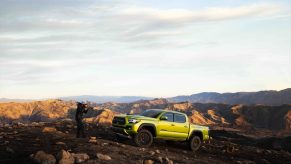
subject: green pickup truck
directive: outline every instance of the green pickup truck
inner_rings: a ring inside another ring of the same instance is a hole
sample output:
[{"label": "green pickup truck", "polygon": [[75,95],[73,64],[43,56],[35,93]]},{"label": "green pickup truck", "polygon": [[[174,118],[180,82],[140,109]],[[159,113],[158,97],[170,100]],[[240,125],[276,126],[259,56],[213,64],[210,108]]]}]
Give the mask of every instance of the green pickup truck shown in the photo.
[{"label": "green pickup truck", "polygon": [[115,134],[119,137],[124,137],[133,139],[137,146],[143,147],[147,147],[151,146],[154,138],[159,139],[171,141],[187,141],[190,149],[193,151],[197,151],[200,147],[203,140],[209,140],[209,128],[204,126],[195,125],[190,123],[186,114],[179,112],[167,110],[155,109],[148,109],[143,112],[139,115],[121,115],[115,116],[112,122],[112,129]]}]

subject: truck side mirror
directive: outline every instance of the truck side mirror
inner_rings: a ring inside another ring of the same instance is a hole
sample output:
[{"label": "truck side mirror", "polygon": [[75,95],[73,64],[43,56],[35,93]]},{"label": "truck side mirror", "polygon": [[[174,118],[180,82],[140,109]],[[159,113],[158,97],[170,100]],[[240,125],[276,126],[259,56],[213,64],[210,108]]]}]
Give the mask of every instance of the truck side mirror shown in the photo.
[{"label": "truck side mirror", "polygon": [[161,115],[160,120],[168,120],[168,117],[166,116],[162,116]]}]

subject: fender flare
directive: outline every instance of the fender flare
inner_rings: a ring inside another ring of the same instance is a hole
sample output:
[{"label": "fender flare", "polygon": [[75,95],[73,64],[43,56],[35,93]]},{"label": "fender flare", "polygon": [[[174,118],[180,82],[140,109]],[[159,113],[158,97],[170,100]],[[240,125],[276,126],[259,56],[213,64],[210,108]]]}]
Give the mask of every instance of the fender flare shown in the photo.
[{"label": "fender flare", "polygon": [[142,123],[139,127],[137,131],[138,131],[144,127],[150,127],[154,129],[154,134],[153,134],[155,138],[157,134],[157,133],[155,125],[150,123]]},{"label": "fender flare", "polygon": [[188,139],[189,141],[195,134],[193,133],[198,133],[202,135],[198,137],[202,137],[200,138],[202,142],[203,140],[203,132],[199,130],[193,130],[191,133],[191,134]]}]

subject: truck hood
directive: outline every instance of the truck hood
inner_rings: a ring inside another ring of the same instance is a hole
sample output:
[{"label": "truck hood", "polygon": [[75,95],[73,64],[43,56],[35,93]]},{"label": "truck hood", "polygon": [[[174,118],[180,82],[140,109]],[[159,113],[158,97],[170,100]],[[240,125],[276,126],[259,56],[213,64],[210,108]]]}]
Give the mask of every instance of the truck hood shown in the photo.
[{"label": "truck hood", "polygon": [[115,117],[120,117],[130,119],[145,120],[152,120],[153,121],[158,119],[155,118],[147,117],[139,115],[118,115]]}]

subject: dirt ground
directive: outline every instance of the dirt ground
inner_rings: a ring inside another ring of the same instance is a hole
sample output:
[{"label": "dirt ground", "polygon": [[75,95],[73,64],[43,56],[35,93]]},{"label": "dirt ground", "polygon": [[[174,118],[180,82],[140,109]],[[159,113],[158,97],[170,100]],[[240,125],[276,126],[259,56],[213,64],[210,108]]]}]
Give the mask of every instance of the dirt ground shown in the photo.
[{"label": "dirt ground", "polygon": [[[194,153],[188,150],[186,143],[157,141],[149,148],[141,148],[137,147],[129,140],[122,142],[117,142],[112,132],[109,127],[103,127],[91,124],[87,126],[87,138],[82,139],[78,139],[74,136],[76,131],[75,126],[72,122],[59,122],[55,123],[40,123],[12,125],[7,125],[0,128],[0,164],[11,163],[35,163],[30,156],[40,150],[44,151],[55,156],[63,149],[72,153],[87,153],[91,159],[84,163],[146,163],[147,160],[151,160],[155,163],[168,163],[170,159],[174,163],[291,163],[291,155],[288,151],[281,149],[268,149],[267,145],[256,146],[253,141],[245,142],[239,137],[224,131],[216,131],[213,138],[210,142],[204,143],[202,147],[199,151]],[[100,153],[111,156],[111,160],[105,161],[97,158],[95,153]],[[42,132],[44,127],[54,127],[58,131]],[[95,142],[89,142],[90,137],[97,137]],[[234,140],[235,137],[240,139]]]}]

